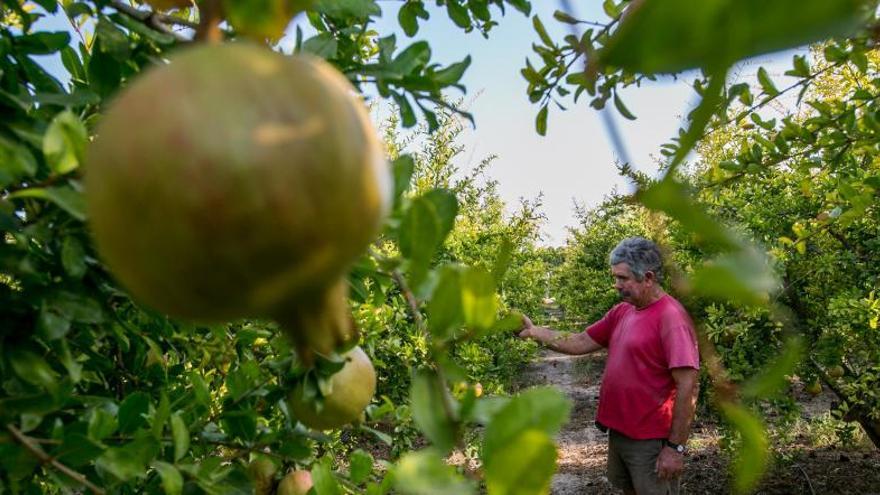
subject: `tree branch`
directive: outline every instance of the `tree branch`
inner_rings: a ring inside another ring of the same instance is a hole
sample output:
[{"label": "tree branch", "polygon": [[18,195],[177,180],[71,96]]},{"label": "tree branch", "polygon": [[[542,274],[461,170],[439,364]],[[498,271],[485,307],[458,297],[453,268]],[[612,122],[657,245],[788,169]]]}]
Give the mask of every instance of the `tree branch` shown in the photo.
[{"label": "tree branch", "polygon": [[173,36],[178,42],[190,42],[188,38],[181,36],[167,25],[178,25],[194,29],[198,27],[196,23],[173,16],[153,11],[140,10],[125,3],[121,0],[113,0],[111,6],[119,12],[143,23],[149,27],[159,32]]},{"label": "tree branch", "polygon": [[11,424],[6,424],[6,428],[15,439],[17,441],[36,457],[40,460],[41,464],[48,464],[65,475],[81,484],[96,494],[104,495],[106,492],[101,488],[93,484],[82,474],[70,468],[58,461],[48,454],[32,439],[23,433]]}]

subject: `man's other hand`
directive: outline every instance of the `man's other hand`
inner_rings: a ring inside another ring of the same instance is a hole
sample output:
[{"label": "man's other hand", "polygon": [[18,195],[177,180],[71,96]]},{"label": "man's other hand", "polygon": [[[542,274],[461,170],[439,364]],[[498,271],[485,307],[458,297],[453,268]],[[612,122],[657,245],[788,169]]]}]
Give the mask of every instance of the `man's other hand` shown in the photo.
[{"label": "man's other hand", "polygon": [[672,479],[678,477],[682,473],[684,465],[683,460],[684,456],[671,448],[665,445],[661,450],[656,463],[656,471],[659,479],[664,480]]},{"label": "man's other hand", "polygon": [[531,338],[535,336],[533,332],[536,328],[532,322],[527,316],[523,315],[522,318],[523,324],[518,334],[519,338]]}]

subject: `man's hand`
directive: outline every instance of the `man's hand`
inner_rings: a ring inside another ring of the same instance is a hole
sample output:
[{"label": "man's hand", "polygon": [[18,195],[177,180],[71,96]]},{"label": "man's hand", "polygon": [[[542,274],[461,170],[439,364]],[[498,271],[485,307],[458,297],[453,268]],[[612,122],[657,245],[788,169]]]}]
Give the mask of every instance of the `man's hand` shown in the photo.
[{"label": "man's hand", "polygon": [[656,462],[656,470],[658,478],[662,480],[672,479],[678,477],[682,473],[684,465],[683,460],[684,456],[668,446],[664,446],[661,451]]},{"label": "man's hand", "polygon": [[530,338],[534,337],[533,331],[537,328],[527,316],[522,315],[523,325],[520,330],[518,334],[519,338]]}]

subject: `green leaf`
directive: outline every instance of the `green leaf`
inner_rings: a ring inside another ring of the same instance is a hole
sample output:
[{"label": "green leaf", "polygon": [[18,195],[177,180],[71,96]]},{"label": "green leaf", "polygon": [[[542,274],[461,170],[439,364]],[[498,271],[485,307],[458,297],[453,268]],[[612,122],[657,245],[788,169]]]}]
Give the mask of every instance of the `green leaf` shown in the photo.
[{"label": "green leaf", "polygon": [[651,209],[664,212],[677,221],[688,231],[698,234],[700,242],[716,245],[723,248],[735,248],[737,244],[732,235],[718,222],[692,201],[686,187],[682,184],[671,179],[664,179],[637,193],[637,198],[642,204]]},{"label": "green leaf", "polygon": [[763,426],[756,416],[738,404],[725,402],[720,404],[721,411],[724,416],[740,434],[741,442],[733,465],[734,477],[734,487],[738,493],[749,493],[767,469],[769,458],[769,449]]},{"label": "green leaf", "polygon": [[760,84],[764,93],[771,97],[773,97],[779,94],[778,90],[769,76],[765,68],[764,67],[760,67],[757,73],[757,77]]},{"label": "green leaf", "polygon": [[531,14],[531,5],[529,1],[525,0],[506,0],[506,3],[512,6],[516,9],[522,13],[527,16]]},{"label": "green leaf", "polygon": [[332,471],[330,458],[325,458],[315,466],[311,472],[314,485],[314,491],[315,495],[342,495],[342,490]]},{"label": "green leaf", "polygon": [[85,150],[88,139],[86,128],[76,115],[69,111],[63,111],[55,116],[47,129],[43,139],[43,152],[50,167],[56,174],[64,174],[76,169],[83,162]]},{"label": "green leaf", "polygon": [[676,72],[697,67],[715,70],[747,57],[804,45],[811,42],[852,33],[862,20],[866,2],[862,0],[778,0],[771,2],[735,2],[727,0],[708,0],[697,2],[686,0],[648,0],[632,3],[619,27],[611,36],[600,56],[603,63],[638,73]]},{"label": "green leaf", "polygon": [[472,26],[470,16],[467,10],[460,2],[460,0],[447,0],[446,4],[448,16],[451,18],[456,25],[464,29],[469,30]]},{"label": "green leaf", "polygon": [[81,221],[86,221],[85,205],[85,201],[82,193],[69,186],[59,186],[61,187],[39,188],[30,188],[17,191],[8,195],[7,199],[34,198],[47,200],[55,204],[64,210],[74,218]]},{"label": "green leaf", "polygon": [[513,398],[494,415],[486,428],[483,446],[483,457],[489,459],[509,448],[521,433],[527,430],[537,430],[552,436],[558,432],[562,425],[568,421],[571,403],[563,394],[554,388],[544,387],[537,387],[526,391]]},{"label": "green leaf", "polygon": [[124,482],[145,474],[149,463],[153,460],[160,450],[160,444],[153,438],[139,438],[121,447],[108,448],[95,462],[95,466],[98,471],[109,474],[116,480]]},{"label": "green leaf", "polygon": [[103,45],[103,41],[99,38],[95,40],[91,54],[88,63],[87,71],[90,88],[103,97],[110,96],[120,85],[122,78],[122,74],[121,70],[123,66],[115,59],[99,48]]},{"label": "green leaf", "polygon": [[438,270],[439,275],[438,282],[427,305],[428,317],[427,321],[429,329],[434,337],[442,341],[451,337],[454,329],[465,322],[462,306],[461,267],[454,265],[446,265]]},{"label": "green leaf", "polygon": [[70,432],[72,433],[65,433],[61,445],[53,454],[59,461],[71,468],[78,468],[89,465],[104,452],[105,448],[98,442],[80,433]]},{"label": "green leaf", "polygon": [[619,6],[615,2],[614,0],[604,0],[602,5],[604,11],[607,16],[613,19],[620,15],[621,11]]},{"label": "green leaf", "polygon": [[418,32],[417,11],[421,6],[419,2],[406,2],[400,9],[398,12],[398,21],[405,34],[410,37],[414,36]]},{"label": "green leaf", "polygon": [[475,493],[475,484],[459,475],[452,466],[447,465],[437,454],[431,451],[423,451],[419,452],[409,452],[403,456],[393,469],[393,477],[395,488],[399,493],[407,495],[467,495]]},{"label": "green leaf", "polygon": [[767,303],[770,294],[779,289],[779,283],[774,274],[764,252],[754,247],[744,247],[735,251],[721,255],[709,260],[695,271],[691,278],[692,289],[701,296],[726,301],[734,301],[742,304],[759,306]]},{"label": "green leaf", "polygon": [[126,15],[112,14],[110,17],[114,22],[119,24],[125,28],[136,33],[149,40],[161,45],[173,45],[176,41],[174,36],[167,33],[156,31],[143,22],[132,18]]},{"label": "green leaf", "polygon": [[345,18],[364,19],[375,16],[381,16],[382,10],[374,0],[315,0],[312,10],[319,12],[338,19],[345,19],[349,22],[351,21]]},{"label": "green leaf", "polygon": [[394,179],[394,201],[395,205],[399,204],[400,199],[404,192],[409,189],[411,180],[415,169],[415,163],[412,155],[406,154],[400,156],[391,163]]},{"label": "green leaf", "polygon": [[460,62],[452,64],[441,70],[434,73],[432,77],[432,80],[442,87],[453,85],[458,83],[465,72],[471,63],[471,58],[469,54]]},{"label": "green leaf", "polygon": [[796,337],[792,337],[785,342],[779,356],[775,359],[763,370],[747,382],[742,388],[742,397],[750,399],[756,399],[769,398],[781,390],[786,383],[786,375],[792,374],[803,356],[804,346],[802,340]]},{"label": "green leaf", "polygon": [[80,279],[85,273],[87,268],[85,261],[85,251],[80,241],[76,238],[72,236],[66,236],[62,242],[61,253],[61,257],[62,265],[66,273],[71,277],[75,279]]},{"label": "green leaf", "polygon": [[232,437],[241,439],[247,441],[252,441],[257,436],[257,416],[256,411],[249,409],[244,410],[230,411],[224,412],[221,420],[224,430]]},{"label": "green leaf", "polygon": [[414,111],[405,94],[395,92],[391,92],[392,96],[398,107],[401,118],[401,122],[404,128],[408,128],[412,127],[417,123],[417,119],[415,115]]},{"label": "green leaf", "polygon": [[447,453],[451,450],[455,442],[455,427],[452,418],[447,416],[444,404],[449,399],[448,392],[436,374],[426,371],[417,371],[413,376],[410,394],[410,405],[414,422],[440,452]]},{"label": "green leaf", "polygon": [[160,440],[161,440],[165,428],[165,424],[167,423],[170,416],[170,404],[168,396],[165,390],[162,390],[160,394],[160,400],[153,416],[151,424],[153,436]]},{"label": "green leaf", "polygon": [[552,38],[548,34],[543,24],[539,19],[538,15],[534,15],[532,19],[534,28],[544,45],[552,48],[554,45]]},{"label": "green leaf", "polygon": [[514,249],[516,246],[509,238],[505,237],[501,242],[495,254],[495,260],[493,264],[491,274],[496,286],[500,284],[510,264]]},{"label": "green leaf", "polygon": [[183,418],[179,413],[176,413],[171,416],[171,426],[172,438],[174,449],[174,461],[177,462],[185,456],[189,450],[190,440],[190,436],[188,428]]},{"label": "green leaf", "polygon": [[105,17],[101,17],[96,27],[96,35],[100,40],[98,47],[102,52],[107,54],[118,62],[123,63],[127,61],[130,56],[130,42],[126,33],[120,29],[111,21]]},{"label": "green leaf", "polygon": [[88,437],[99,442],[110,436],[117,430],[118,424],[116,416],[101,408],[96,408],[91,411],[88,424]]},{"label": "green leaf", "polygon": [[15,142],[0,136],[0,187],[4,187],[21,179],[32,177],[37,171],[37,162],[33,155],[27,147]]},{"label": "green leaf", "polygon": [[17,50],[22,53],[38,55],[46,55],[54,53],[68,46],[70,42],[70,34],[62,31],[60,32],[41,32],[16,36],[14,42]]},{"label": "green leaf", "polygon": [[636,120],[636,116],[631,113],[620,98],[616,91],[613,98],[614,104],[619,113],[624,117],[629,120]]},{"label": "green leaf", "polygon": [[498,307],[498,302],[495,290],[495,282],[491,274],[479,267],[470,267],[462,273],[460,282],[461,286],[462,310],[464,317],[465,325],[480,333],[490,329],[495,324]]},{"label": "green leaf", "polygon": [[162,487],[166,495],[179,495],[182,493],[183,483],[183,477],[175,466],[161,461],[153,461],[152,466],[160,475]]},{"label": "green leaf", "polygon": [[51,392],[57,389],[57,375],[42,357],[30,351],[16,349],[9,352],[8,357],[13,370],[21,379],[30,384],[42,387]]},{"label": "green leaf", "polygon": [[556,468],[557,451],[554,442],[545,432],[538,430],[526,430],[511,440],[506,449],[484,458],[486,482],[489,495],[527,495],[549,493],[551,481]]},{"label": "green leaf", "polygon": [[536,130],[539,135],[545,136],[547,131],[548,105],[544,105],[539,111],[536,117]]},{"label": "green leaf", "polygon": [[328,33],[321,33],[304,41],[302,45],[302,50],[304,51],[326,59],[331,59],[337,57],[338,43],[335,37]]},{"label": "green leaf", "polygon": [[292,18],[308,6],[310,2],[303,0],[223,0],[222,5],[227,20],[237,32],[260,41],[268,40],[278,40],[284,33]]},{"label": "green leaf", "polygon": [[431,54],[430,45],[425,41],[420,41],[412,44],[399,53],[393,60],[387,69],[399,77],[403,77],[410,74],[427,65],[430,60]]},{"label": "green leaf", "polygon": [[351,482],[357,485],[361,484],[368,480],[369,477],[372,472],[374,460],[371,454],[361,449],[356,449],[351,455],[349,459],[349,478]]},{"label": "green leaf", "polygon": [[146,416],[149,411],[150,399],[146,393],[139,391],[127,396],[120,406],[118,411],[119,431],[124,434],[128,434],[132,433],[139,428],[146,425]]},{"label": "green leaf", "polygon": [[580,23],[577,19],[573,17],[569,14],[561,10],[556,10],[553,15],[556,20],[563,23],[568,24],[574,25]]}]

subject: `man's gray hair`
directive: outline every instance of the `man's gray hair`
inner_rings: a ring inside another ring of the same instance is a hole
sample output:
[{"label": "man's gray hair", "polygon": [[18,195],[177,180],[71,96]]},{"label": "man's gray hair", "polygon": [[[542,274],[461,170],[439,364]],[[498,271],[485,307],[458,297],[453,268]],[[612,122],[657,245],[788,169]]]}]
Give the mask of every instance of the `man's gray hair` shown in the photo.
[{"label": "man's gray hair", "polygon": [[653,272],[657,281],[662,282],[663,278],[661,253],[657,245],[653,242],[642,237],[631,237],[623,240],[610,252],[610,263],[612,266],[621,263],[625,263],[629,266],[637,281],[642,281],[646,272]]}]

